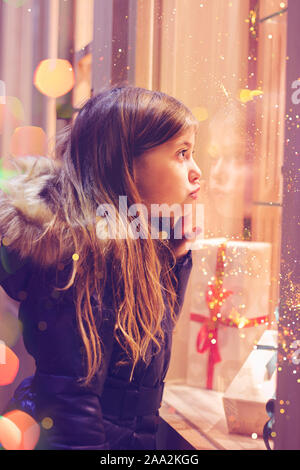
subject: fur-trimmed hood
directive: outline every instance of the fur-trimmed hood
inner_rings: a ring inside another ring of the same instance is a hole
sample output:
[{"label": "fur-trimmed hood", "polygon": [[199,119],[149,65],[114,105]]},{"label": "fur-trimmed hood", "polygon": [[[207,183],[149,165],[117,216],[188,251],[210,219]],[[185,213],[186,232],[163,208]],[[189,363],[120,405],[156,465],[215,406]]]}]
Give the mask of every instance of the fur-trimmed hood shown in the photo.
[{"label": "fur-trimmed hood", "polygon": [[[0,235],[4,245],[18,254],[21,259],[30,257],[32,261],[42,266],[52,265],[74,253],[74,247],[65,222],[58,216],[60,208],[55,203],[55,198],[51,198],[51,190],[58,178],[61,163],[51,158],[42,156],[38,157],[26,156],[13,160],[19,174],[4,182],[4,189],[0,191]],[[58,253],[58,237],[64,235],[64,253]],[[47,228],[51,228],[41,240],[38,239]],[[57,215],[54,225],[53,223],[53,215]]]}]

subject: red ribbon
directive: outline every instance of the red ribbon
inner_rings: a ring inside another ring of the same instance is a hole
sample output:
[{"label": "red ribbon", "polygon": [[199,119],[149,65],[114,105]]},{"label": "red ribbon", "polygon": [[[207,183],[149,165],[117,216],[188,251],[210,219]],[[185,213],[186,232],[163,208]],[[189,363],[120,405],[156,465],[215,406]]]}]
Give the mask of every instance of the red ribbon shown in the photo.
[{"label": "red ribbon", "polygon": [[256,326],[263,323],[269,319],[268,315],[248,319],[244,318],[240,319],[222,318],[220,311],[221,307],[225,301],[233,292],[223,288],[224,264],[226,248],[226,243],[222,243],[218,248],[217,257],[215,283],[209,282],[206,291],[206,302],[211,316],[207,317],[198,313],[191,313],[189,318],[193,321],[199,322],[203,324],[198,333],[196,343],[196,348],[199,353],[203,353],[208,350],[207,380],[206,385],[206,389],[212,389],[214,370],[215,364],[222,360],[219,349],[218,342],[218,329],[219,325],[240,328]]}]

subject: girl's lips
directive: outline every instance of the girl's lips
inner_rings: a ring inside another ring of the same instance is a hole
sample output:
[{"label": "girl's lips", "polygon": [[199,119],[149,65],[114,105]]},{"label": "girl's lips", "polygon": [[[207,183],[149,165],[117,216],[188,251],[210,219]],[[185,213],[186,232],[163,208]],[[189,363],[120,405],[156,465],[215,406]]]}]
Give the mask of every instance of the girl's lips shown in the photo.
[{"label": "girl's lips", "polygon": [[190,193],[190,196],[195,199],[199,198],[198,197],[198,193],[200,189],[200,187],[198,187],[194,192]]}]

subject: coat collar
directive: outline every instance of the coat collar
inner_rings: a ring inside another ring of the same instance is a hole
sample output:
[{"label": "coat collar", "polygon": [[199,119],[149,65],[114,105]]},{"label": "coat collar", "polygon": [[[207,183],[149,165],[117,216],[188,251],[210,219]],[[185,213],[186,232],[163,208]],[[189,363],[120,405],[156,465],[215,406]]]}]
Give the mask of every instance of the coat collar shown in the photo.
[{"label": "coat collar", "polygon": [[[10,249],[17,253],[22,260],[29,257],[40,266],[49,266],[57,263],[59,256],[63,258],[70,256],[74,253],[71,238],[68,234],[67,226],[59,216],[59,206],[51,196],[51,190],[57,182],[61,163],[51,158],[42,156],[37,157],[27,156],[11,160],[18,170],[18,174],[4,182],[4,189],[0,191],[0,232],[3,243]],[[64,235],[64,253],[59,254],[57,237]],[[39,239],[46,230],[46,235]]]}]

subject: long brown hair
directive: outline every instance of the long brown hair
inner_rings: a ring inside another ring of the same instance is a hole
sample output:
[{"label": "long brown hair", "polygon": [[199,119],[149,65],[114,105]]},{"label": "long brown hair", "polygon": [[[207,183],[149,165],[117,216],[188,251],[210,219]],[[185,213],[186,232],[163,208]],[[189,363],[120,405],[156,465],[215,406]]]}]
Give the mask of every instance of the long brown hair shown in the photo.
[{"label": "long brown hair", "polygon": [[[62,290],[74,286],[78,327],[85,348],[87,364],[87,376],[81,379],[84,385],[89,383],[101,364],[102,355],[101,344],[91,303],[91,294],[96,293],[100,309],[107,282],[112,290],[112,303],[116,317],[114,336],[121,346],[125,350],[132,365],[131,380],[135,366],[140,358],[145,359],[149,343],[153,340],[160,351],[164,335],[161,324],[165,309],[163,290],[175,325],[176,319],[174,310],[176,294],[172,280],[174,276],[172,269],[176,261],[174,254],[165,240],[150,237],[150,226],[146,227],[147,237],[134,239],[130,237],[100,239],[97,233],[97,207],[102,204],[112,205],[115,209],[119,223],[126,228],[133,218],[127,215],[123,217],[119,211],[119,195],[126,195],[128,206],[143,203],[134,180],[133,162],[146,151],[163,143],[192,126],[197,130],[198,122],[192,113],[182,102],[162,92],[124,85],[106,88],[86,102],[71,125],[67,126],[58,135],[55,157],[61,165],[57,196],[60,200],[61,216],[67,222],[75,251],[70,277]],[[64,244],[63,233],[59,243]]]}]

